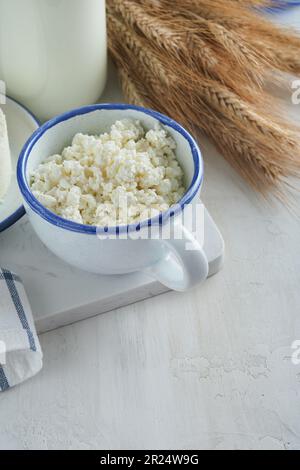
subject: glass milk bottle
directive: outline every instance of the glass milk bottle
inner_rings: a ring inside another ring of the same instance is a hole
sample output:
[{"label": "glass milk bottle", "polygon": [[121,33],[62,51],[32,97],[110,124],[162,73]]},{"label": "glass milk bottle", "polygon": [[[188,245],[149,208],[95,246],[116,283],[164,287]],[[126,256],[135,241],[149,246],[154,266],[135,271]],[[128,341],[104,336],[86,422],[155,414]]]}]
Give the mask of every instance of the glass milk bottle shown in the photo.
[{"label": "glass milk bottle", "polygon": [[67,110],[96,102],[100,96],[105,86],[107,67],[107,48],[106,25],[105,0],[0,0],[0,79],[5,81],[8,94],[25,105],[41,120],[46,120]]}]

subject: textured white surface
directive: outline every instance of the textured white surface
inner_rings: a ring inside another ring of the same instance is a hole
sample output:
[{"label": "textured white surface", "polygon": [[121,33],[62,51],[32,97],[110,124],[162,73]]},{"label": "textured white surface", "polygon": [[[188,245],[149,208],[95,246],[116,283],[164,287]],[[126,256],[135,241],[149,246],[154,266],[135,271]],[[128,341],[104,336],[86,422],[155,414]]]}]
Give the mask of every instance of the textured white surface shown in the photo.
[{"label": "textured white surface", "polygon": [[[257,198],[204,139],[202,143],[206,165],[206,179],[203,200],[224,234],[227,250],[226,264],[223,271],[192,293],[182,294],[170,293],[40,336],[45,358],[44,368],[40,375],[17,389],[0,396],[0,448],[61,449],[127,448],[276,449],[300,449],[300,411],[299,407],[300,367],[291,364],[292,342],[300,337],[300,221],[282,208],[270,208]],[[105,100],[111,100],[113,90],[108,88]]]},{"label": "textured white surface", "polygon": [[37,448],[45,449],[82,448],[300,448],[300,414],[299,407],[300,367],[291,363],[291,343],[300,338],[299,295],[300,269],[300,238],[299,223],[282,209],[272,210],[260,204],[219,156],[212,158],[212,151],[206,146],[206,188],[204,199],[224,233],[227,246],[227,256],[224,269],[193,293],[183,294],[170,293],[40,336],[45,358],[44,368],[40,375],[18,388],[0,396],[0,447]]}]

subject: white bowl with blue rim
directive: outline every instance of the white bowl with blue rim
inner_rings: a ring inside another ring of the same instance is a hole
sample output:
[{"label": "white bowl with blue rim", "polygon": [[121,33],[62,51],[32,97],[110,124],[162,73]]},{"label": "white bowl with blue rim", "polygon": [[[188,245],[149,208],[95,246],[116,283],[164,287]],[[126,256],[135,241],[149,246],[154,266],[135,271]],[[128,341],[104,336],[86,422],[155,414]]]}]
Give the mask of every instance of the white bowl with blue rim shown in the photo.
[{"label": "white bowl with blue rim", "polygon": [[18,187],[15,169],[16,167],[18,158],[22,148],[29,137],[39,126],[39,122],[31,112],[22,105],[10,97],[5,97],[5,103],[1,104],[0,106],[4,113],[7,121],[8,132],[13,170],[13,172],[10,185],[7,193],[0,203],[0,232],[4,231],[19,220],[25,214],[25,210],[23,206],[23,200]]},{"label": "white bowl with blue rim", "polygon": [[[37,235],[52,252],[69,264],[90,272],[109,275],[122,274],[139,271],[146,272],[170,288],[181,291],[186,290],[206,279],[208,272],[208,261],[201,245],[186,228],[183,223],[183,217],[187,210],[199,203],[199,197],[203,180],[203,162],[200,150],[192,136],[176,122],[165,116],[156,112],[139,107],[121,104],[100,104],[85,107],[65,113],[45,123],[30,137],[22,151],[18,162],[17,175],[19,185],[24,201],[24,205],[30,221]],[[180,202],[168,211],[152,219],[133,225],[114,227],[98,227],[79,224],[62,218],[45,208],[33,195],[30,188],[30,174],[45,158],[53,154],[62,152],[63,148],[69,145],[76,133],[98,134],[108,131],[114,121],[126,118],[140,120],[145,129],[152,129],[158,120],[177,142],[177,157],[185,173],[187,190]],[[169,224],[171,228],[169,239],[140,239],[139,234],[155,227],[156,234],[165,228]],[[176,237],[172,235],[176,229]]]}]

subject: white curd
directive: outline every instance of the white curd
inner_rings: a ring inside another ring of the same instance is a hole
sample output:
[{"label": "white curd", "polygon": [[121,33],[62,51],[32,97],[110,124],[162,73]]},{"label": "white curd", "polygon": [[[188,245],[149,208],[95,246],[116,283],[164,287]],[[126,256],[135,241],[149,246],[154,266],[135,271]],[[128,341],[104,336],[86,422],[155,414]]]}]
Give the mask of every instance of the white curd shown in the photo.
[{"label": "white curd", "polygon": [[147,219],[165,211],[182,197],[185,191],[184,184],[184,175],[175,155],[176,143],[160,125],[146,133],[139,121],[127,120],[116,121],[109,132],[98,136],[78,134],[73,138],[72,145],[64,149],[62,154],[50,156],[31,174],[31,186],[33,194],[44,206],[64,218],[87,225],[110,226],[128,224]]}]

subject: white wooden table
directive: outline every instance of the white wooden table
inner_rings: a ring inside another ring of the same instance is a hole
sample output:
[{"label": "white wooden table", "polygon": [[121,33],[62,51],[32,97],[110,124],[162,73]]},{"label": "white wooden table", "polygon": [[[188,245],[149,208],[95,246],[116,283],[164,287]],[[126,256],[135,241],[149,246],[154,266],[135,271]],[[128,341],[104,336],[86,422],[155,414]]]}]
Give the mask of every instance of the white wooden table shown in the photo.
[{"label": "white wooden table", "polygon": [[[206,179],[203,200],[218,224],[226,240],[227,256],[223,271],[193,292],[185,294],[170,293],[42,335],[41,342],[44,353],[44,369],[38,376],[25,384],[0,396],[0,449],[119,449],[173,448],[190,449],[300,449],[300,366],[292,363],[292,343],[300,337],[300,221],[281,207],[268,207],[254,195],[205,139],[201,144],[206,164]],[[111,79],[103,101],[120,99]]]}]

